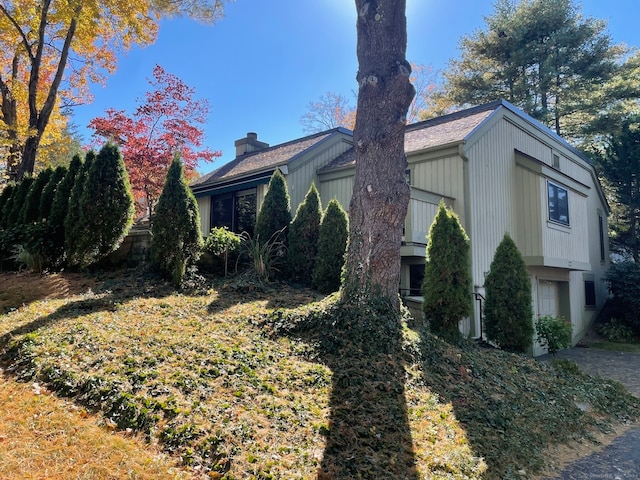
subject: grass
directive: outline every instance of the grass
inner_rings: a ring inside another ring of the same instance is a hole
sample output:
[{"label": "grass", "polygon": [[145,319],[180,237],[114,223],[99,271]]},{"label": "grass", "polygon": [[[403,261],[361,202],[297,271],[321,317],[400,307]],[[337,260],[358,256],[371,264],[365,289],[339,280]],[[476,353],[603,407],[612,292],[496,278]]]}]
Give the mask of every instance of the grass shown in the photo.
[{"label": "grass", "polygon": [[72,403],[61,401],[37,383],[18,383],[6,377],[0,372],[0,450],[0,478],[41,479],[62,479],[70,478],[86,480],[111,479],[185,479],[193,477],[190,473],[178,468],[176,460],[166,456],[156,447],[151,447],[141,439],[130,435],[126,438],[99,427],[84,409]]},{"label": "grass", "polygon": [[[588,377],[565,361],[546,366],[531,359],[464,343],[457,347],[446,344],[417,326],[401,325],[377,310],[355,311],[337,307],[333,297],[323,298],[310,291],[279,285],[258,288],[248,283],[211,284],[195,293],[175,292],[171,286],[142,271],[92,277],[92,289],[64,297],[33,301],[0,317],[0,349],[6,369],[20,380],[44,384],[88,412],[104,413],[105,423],[123,431],[136,432],[210,478],[238,479],[355,478],[357,472],[364,478],[519,478],[539,471],[545,466],[545,451],[552,442],[589,441],[594,431],[608,431],[614,423],[632,421],[640,416],[639,400],[614,382]],[[593,407],[586,412],[578,406],[585,402]]]}]

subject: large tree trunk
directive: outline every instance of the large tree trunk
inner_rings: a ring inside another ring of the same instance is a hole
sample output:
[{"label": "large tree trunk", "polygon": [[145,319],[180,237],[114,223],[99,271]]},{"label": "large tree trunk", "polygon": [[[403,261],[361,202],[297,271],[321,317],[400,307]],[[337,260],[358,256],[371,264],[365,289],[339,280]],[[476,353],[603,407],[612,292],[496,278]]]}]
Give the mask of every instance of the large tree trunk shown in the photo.
[{"label": "large tree trunk", "polygon": [[394,306],[399,307],[398,293],[400,280],[400,252],[402,231],[410,195],[410,189],[405,178],[407,164],[404,148],[404,138],[407,112],[415,92],[409,80],[411,68],[406,59],[406,0],[356,0],[357,15],[357,51],[359,66],[357,77],[359,88],[354,141],[356,163],[354,187],[349,212],[350,221],[343,300],[350,303],[368,303],[374,299],[386,300]]}]

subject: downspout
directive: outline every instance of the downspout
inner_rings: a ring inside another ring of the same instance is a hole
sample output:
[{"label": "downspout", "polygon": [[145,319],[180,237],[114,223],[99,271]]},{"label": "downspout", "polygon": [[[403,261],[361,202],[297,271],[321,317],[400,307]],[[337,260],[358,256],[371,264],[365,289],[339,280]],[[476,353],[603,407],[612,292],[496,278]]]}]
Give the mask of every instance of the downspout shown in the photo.
[{"label": "downspout", "polygon": [[[470,177],[469,167],[470,163],[465,151],[466,141],[463,141],[458,144],[458,154],[463,163],[463,191],[464,197],[463,201],[464,221],[464,229],[470,239],[472,238],[471,206]],[[482,339],[482,300],[480,300],[480,307],[479,318],[476,318],[475,309],[473,309],[471,319],[473,323],[473,339]],[[474,275],[473,264],[473,246],[470,253],[471,271],[473,280]],[[475,291],[470,293],[477,301],[480,294]],[[476,283],[474,278],[474,285]]]}]

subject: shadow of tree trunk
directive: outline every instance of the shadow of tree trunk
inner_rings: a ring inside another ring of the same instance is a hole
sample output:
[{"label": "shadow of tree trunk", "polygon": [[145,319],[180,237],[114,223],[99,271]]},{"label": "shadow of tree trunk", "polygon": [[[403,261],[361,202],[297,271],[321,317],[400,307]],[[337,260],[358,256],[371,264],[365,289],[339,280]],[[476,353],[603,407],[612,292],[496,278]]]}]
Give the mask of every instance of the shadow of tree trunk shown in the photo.
[{"label": "shadow of tree trunk", "polygon": [[326,434],[327,439],[322,462],[317,474],[319,480],[354,478],[377,479],[418,479],[405,396],[405,354],[402,349],[402,326],[397,314],[356,309],[341,305],[335,305],[319,314],[312,314],[292,324],[289,319],[281,317],[275,329],[277,333],[299,338],[315,347],[315,360],[329,367],[333,374],[330,401],[330,413]]}]

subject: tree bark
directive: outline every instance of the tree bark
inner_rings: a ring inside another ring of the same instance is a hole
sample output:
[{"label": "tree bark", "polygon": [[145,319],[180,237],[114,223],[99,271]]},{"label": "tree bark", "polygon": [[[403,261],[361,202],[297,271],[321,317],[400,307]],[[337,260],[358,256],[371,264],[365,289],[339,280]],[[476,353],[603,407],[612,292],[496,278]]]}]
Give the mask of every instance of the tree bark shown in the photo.
[{"label": "tree bark", "polygon": [[400,281],[400,253],[402,230],[406,215],[411,191],[405,179],[407,164],[404,148],[404,138],[407,112],[415,92],[409,80],[411,68],[406,59],[406,0],[356,0],[357,15],[357,53],[359,64],[357,79],[359,86],[354,142],[356,163],[354,187],[349,209],[350,227],[342,297],[345,302],[359,304],[378,300],[387,301],[395,307],[399,307],[398,293]]}]

